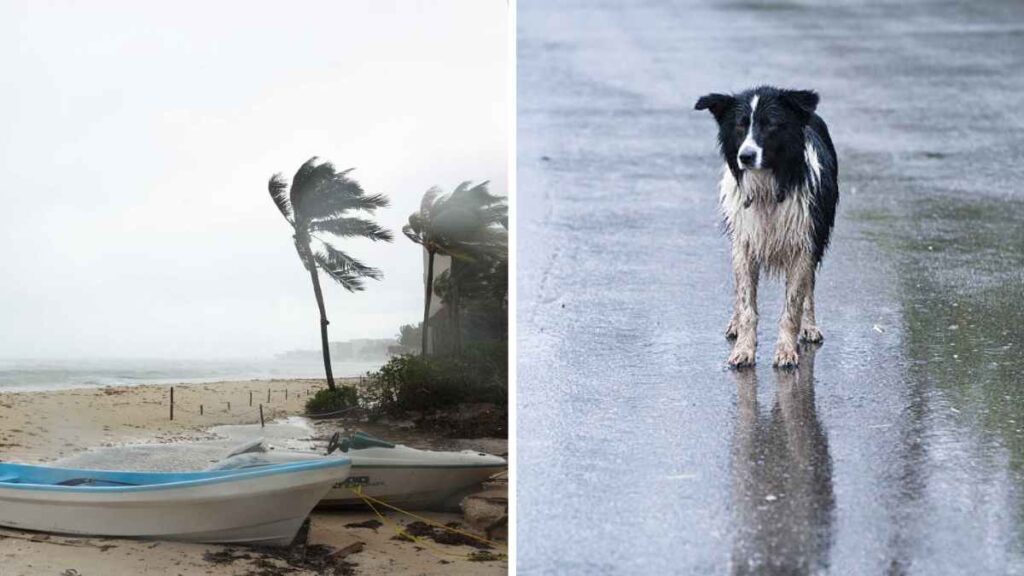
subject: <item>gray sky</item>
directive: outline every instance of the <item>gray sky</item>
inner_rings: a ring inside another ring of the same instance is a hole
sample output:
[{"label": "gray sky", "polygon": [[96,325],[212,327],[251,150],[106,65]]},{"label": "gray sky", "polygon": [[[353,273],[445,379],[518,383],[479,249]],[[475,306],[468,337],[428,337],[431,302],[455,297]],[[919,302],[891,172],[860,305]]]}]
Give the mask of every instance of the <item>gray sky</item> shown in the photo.
[{"label": "gray sky", "polygon": [[270,355],[288,349],[318,347],[318,322],[310,282],[295,254],[288,227],[270,200],[265,183],[278,170],[289,178],[308,157],[318,155],[354,172],[367,191],[389,194],[393,205],[377,217],[397,234],[393,245],[350,242],[342,246],[386,273],[363,293],[350,294],[331,282],[325,292],[332,339],[390,336],[422,315],[421,252],[398,231],[431,184],[450,189],[462,180],[491,180],[494,192],[506,194],[506,2],[501,0],[287,3],[197,2],[25,2],[0,3],[0,68],[5,72],[0,107],[0,357],[229,357]]}]

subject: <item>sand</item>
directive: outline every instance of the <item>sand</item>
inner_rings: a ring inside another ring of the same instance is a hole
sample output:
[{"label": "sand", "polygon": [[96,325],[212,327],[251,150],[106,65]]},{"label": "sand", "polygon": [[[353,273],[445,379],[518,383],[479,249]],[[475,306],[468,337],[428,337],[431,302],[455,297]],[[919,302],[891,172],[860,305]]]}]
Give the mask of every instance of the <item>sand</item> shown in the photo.
[{"label": "sand", "polygon": [[[302,413],[306,396],[325,385],[319,380],[268,380],[174,385],[175,404],[174,419],[170,419],[170,386],[156,385],[56,391],[0,393],[0,460],[30,463],[50,462],[91,448],[136,443],[165,443],[211,439],[209,427],[225,424],[258,424],[260,403],[266,420]],[[0,576],[47,574],[71,576],[169,574],[173,575],[288,574],[296,576],[321,573],[322,569],[246,548],[179,543],[66,537],[0,529]],[[376,518],[371,512],[316,512],[312,513],[308,543],[328,546],[334,549],[362,549],[344,557],[352,574],[505,574],[509,566],[505,560],[474,561],[467,558],[475,548],[393,539],[396,530],[389,523],[376,529],[345,526]],[[432,441],[406,429],[392,434],[376,425],[371,431],[421,448],[451,443]],[[423,515],[442,523],[462,521],[461,515],[429,512]],[[386,517],[389,522],[404,525],[412,520],[397,514]],[[495,451],[493,439],[479,448]],[[462,441],[460,446],[469,447],[474,441]]]}]

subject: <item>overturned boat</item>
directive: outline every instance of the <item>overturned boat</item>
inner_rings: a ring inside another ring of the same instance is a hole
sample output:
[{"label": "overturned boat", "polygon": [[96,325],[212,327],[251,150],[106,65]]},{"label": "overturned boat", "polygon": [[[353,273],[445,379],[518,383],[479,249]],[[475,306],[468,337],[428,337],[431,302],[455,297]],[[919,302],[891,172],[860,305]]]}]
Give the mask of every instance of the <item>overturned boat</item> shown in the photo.
[{"label": "overturned boat", "polygon": [[[363,495],[405,508],[422,509],[435,509],[451,507],[458,496],[478,488],[483,481],[507,469],[507,460],[497,456],[469,450],[450,452],[420,450],[382,440],[361,432],[343,440],[337,432],[328,444],[328,457],[339,450],[351,459],[352,465],[348,478],[335,484],[319,503],[326,507],[352,507],[364,505]],[[321,459],[326,456],[310,452],[276,450],[268,448],[262,441],[258,440],[241,446],[224,459],[212,466],[211,470],[245,469],[289,462],[297,462]]]},{"label": "overturned boat", "polygon": [[84,470],[15,464],[0,464],[0,526],[64,534],[173,540],[216,543],[248,543],[270,545],[289,545],[310,511],[334,485],[344,481],[352,464],[348,456],[338,455],[312,460],[291,462],[250,469],[171,473]]}]

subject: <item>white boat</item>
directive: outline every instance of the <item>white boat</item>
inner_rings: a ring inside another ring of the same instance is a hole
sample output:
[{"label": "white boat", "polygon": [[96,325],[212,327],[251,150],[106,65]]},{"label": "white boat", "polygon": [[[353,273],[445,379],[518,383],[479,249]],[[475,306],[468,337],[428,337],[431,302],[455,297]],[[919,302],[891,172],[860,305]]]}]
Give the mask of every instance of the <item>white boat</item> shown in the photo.
[{"label": "white boat", "polygon": [[[352,460],[351,472],[347,479],[336,483],[319,504],[326,507],[351,507],[365,505],[357,492],[402,508],[425,509],[449,507],[458,496],[478,488],[483,481],[507,469],[507,462],[501,457],[469,450],[454,452],[426,451],[387,442],[357,431],[352,437],[339,441],[336,433],[329,446],[328,455],[339,449]],[[305,461],[326,457],[312,452],[271,450],[258,440],[237,449],[210,469],[242,469],[286,462]]]},{"label": "white boat", "polygon": [[0,526],[64,534],[226,543],[254,543],[268,545],[289,545],[312,509],[333,486],[347,477],[352,462],[346,455],[249,469],[172,473],[83,470],[15,464],[0,464]]}]

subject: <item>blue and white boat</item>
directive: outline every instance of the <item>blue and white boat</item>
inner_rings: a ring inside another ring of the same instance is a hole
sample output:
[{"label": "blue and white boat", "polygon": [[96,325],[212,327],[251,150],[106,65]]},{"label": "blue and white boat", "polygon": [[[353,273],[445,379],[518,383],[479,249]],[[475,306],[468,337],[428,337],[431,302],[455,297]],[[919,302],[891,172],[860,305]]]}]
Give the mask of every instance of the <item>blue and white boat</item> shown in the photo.
[{"label": "blue and white boat", "polygon": [[226,543],[250,543],[270,545],[289,545],[312,509],[334,485],[346,480],[352,463],[346,455],[339,455],[315,460],[284,463],[249,469],[173,473],[82,470],[6,463],[0,464],[0,525],[14,528],[64,534]]}]

